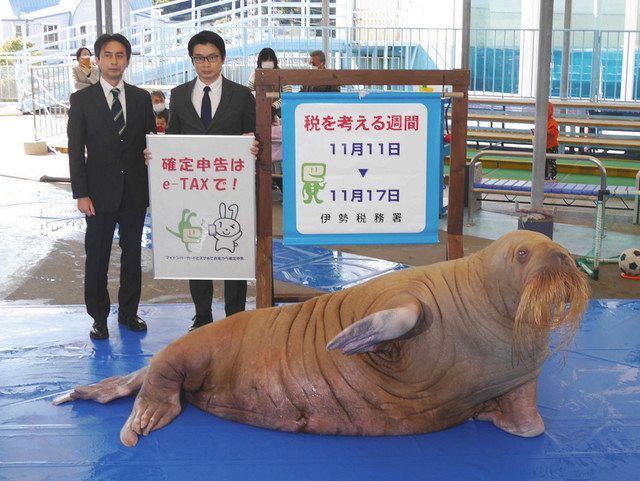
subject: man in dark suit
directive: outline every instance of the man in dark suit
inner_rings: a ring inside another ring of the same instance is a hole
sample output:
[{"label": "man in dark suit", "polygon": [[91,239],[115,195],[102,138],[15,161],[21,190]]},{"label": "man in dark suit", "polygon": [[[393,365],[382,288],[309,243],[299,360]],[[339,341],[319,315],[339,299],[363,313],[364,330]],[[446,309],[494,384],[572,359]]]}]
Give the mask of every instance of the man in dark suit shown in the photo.
[{"label": "man in dark suit", "polygon": [[[195,79],[176,87],[171,91],[170,106],[170,118],[166,134],[211,135],[240,135],[255,132],[255,99],[248,88],[224,78],[221,73],[226,54],[224,40],[214,32],[202,31],[191,38],[188,44],[188,51],[197,75]],[[190,290],[196,311],[191,330],[212,322],[213,281],[209,280],[189,280]],[[227,316],[245,310],[247,283],[243,280],[224,280],[225,312]]]},{"label": "man in dark suit", "polygon": [[105,339],[109,337],[107,319],[110,309],[110,300],[107,288],[107,275],[115,225],[119,225],[121,255],[118,322],[135,331],[147,330],[146,324],[137,314],[141,290],[141,238],[146,210],[149,202],[147,172],[143,153],[146,143],[145,134],[156,131],[150,96],[148,92],[123,82],[122,78],[130,60],[131,46],[125,36],[105,34],[96,39],[94,50],[101,75],[99,82],[71,95],[67,130],[70,171],[73,196],[80,211],[85,214],[87,226],[85,240],[86,261],[84,294],[87,311],[94,321],[90,335],[92,339]]}]

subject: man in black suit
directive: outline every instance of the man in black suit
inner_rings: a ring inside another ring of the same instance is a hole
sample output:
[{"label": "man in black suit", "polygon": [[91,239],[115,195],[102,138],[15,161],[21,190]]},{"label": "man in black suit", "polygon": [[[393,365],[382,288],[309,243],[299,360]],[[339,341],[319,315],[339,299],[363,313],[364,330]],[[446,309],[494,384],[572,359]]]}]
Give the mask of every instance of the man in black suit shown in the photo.
[{"label": "man in black suit", "polygon": [[80,211],[85,214],[87,226],[85,240],[86,261],[84,294],[87,311],[94,321],[90,336],[94,339],[108,339],[107,319],[110,309],[110,300],[107,288],[107,275],[115,225],[119,225],[121,257],[118,322],[127,326],[134,331],[143,331],[147,329],[146,323],[136,315],[141,291],[141,238],[146,210],[149,204],[147,170],[143,153],[146,145],[146,133],[155,132],[155,124],[150,96],[148,92],[126,83],[122,79],[131,55],[131,45],[125,37],[119,34],[104,34],[96,40],[94,48],[101,77],[99,82],[71,95],[67,130],[70,171],[73,196]]},{"label": "man in black suit", "polygon": [[[170,106],[170,118],[166,133],[171,134],[200,135],[241,135],[255,132],[255,99],[248,88],[224,78],[221,73],[226,54],[224,40],[216,33],[209,31],[202,31],[191,38],[188,44],[188,51],[197,75],[195,79],[178,86],[171,91]],[[196,311],[190,331],[212,321],[213,282],[209,280],[189,280],[189,287]],[[247,282],[243,280],[224,280],[225,312],[227,316],[245,310]],[[252,152],[255,156],[258,149],[255,143]]]}]

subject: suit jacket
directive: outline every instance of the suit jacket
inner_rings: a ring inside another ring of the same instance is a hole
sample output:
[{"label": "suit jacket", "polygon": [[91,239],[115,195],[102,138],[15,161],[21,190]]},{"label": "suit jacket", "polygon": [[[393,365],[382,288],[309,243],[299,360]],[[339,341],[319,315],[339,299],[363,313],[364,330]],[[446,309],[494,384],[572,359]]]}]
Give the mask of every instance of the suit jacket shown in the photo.
[{"label": "suit jacket", "polygon": [[71,94],[67,130],[70,172],[73,198],[89,197],[97,212],[117,212],[122,202],[132,207],[144,209],[149,205],[148,178],[143,152],[146,146],[146,134],[156,130],[150,94],[146,91],[126,83],[124,87],[126,104],[126,126],[121,139],[118,134],[101,84],[98,83]]},{"label": "suit jacket", "polygon": [[205,130],[197,111],[194,107],[191,98],[196,79],[177,86],[171,91],[170,106],[170,118],[166,133],[171,134],[208,135],[238,135],[255,132],[255,100],[249,88],[231,81],[223,77],[220,103],[208,128]]}]

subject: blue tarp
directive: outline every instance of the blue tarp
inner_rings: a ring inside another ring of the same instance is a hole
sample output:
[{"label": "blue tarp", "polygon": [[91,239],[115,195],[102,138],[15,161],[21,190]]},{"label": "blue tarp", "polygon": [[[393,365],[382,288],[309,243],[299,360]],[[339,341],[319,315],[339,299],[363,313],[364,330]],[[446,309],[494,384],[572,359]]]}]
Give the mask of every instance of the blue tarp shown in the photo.
[{"label": "blue tarp", "polygon": [[82,306],[0,306],[0,479],[13,480],[237,480],[425,480],[633,480],[640,474],[640,300],[592,302],[573,347],[566,352],[557,354],[547,361],[539,382],[538,405],[548,431],[535,439],[523,439],[504,433],[489,423],[471,421],[441,432],[415,436],[383,437],[338,437],[275,432],[222,420],[188,405],[174,422],[140,441],[135,449],[121,446],[118,434],[132,407],[132,397],[104,405],[82,401],[55,407],[50,400],[77,384],[95,382],[106,376],[127,373],[147,364],[152,354],[187,331],[193,306],[180,304],[141,306],[140,314],[149,323],[149,332],[141,334],[118,328],[115,314],[110,317],[111,340],[92,343],[87,335],[90,323]]}]

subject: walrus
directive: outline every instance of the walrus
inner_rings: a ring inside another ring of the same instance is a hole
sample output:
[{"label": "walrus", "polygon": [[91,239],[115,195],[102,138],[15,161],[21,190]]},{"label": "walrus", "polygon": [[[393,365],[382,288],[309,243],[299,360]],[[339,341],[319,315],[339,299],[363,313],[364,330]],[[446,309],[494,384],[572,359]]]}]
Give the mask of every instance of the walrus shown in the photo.
[{"label": "walrus", "polygon": [[136,446],[139,438],[170,423],[181,412],[181,394],[188,402],[216,416],[276,430],[338,435],[400,435],[432,432],[450,427],[471,419],[491,421],[503,431],[529,438],[543,433],[544,425],[536,404],[537,379],[550,349],[550,331],[560,329],[559,342],[571,343],[589,299],[588,283],[566,249],[539,233],[520,230],[505,235],[483,249],[464,258],[398,271],[336,293],[321,295],[301,303],[238,313],[193,331],[166,346],[152,358],[149,366],[126,376],[116,376],[89,386],[81,386],[53,401],[57,404],[76,399],[90,399],[103,403],[138,392],[130,415],[119,433],[123,445]]}]

